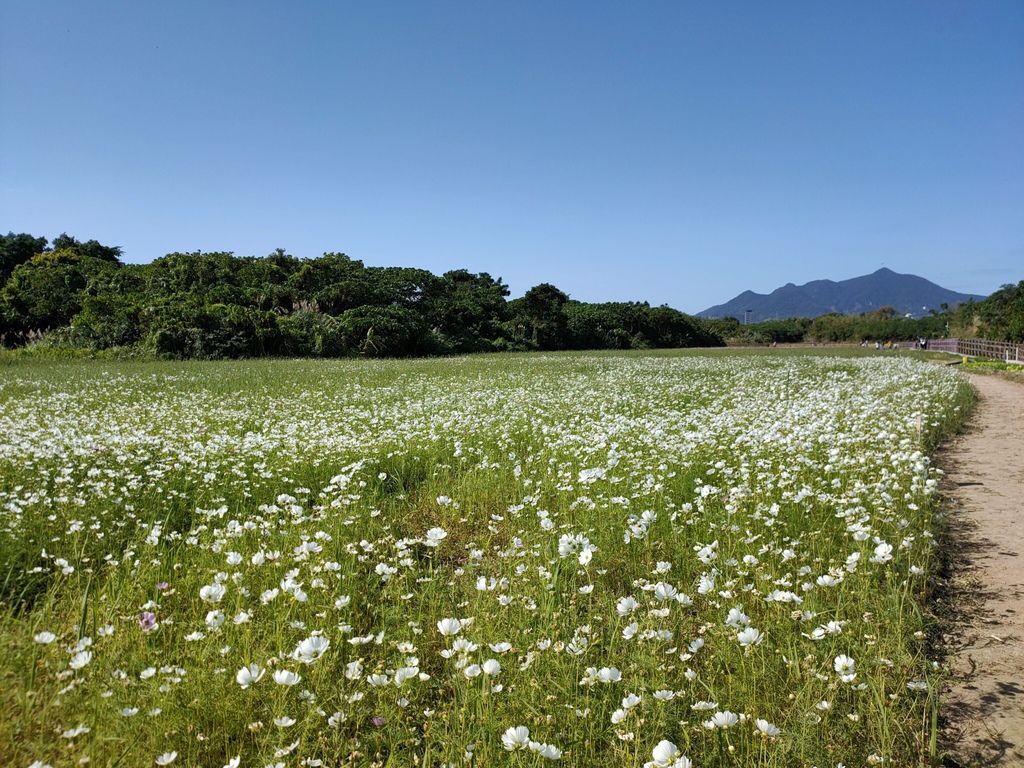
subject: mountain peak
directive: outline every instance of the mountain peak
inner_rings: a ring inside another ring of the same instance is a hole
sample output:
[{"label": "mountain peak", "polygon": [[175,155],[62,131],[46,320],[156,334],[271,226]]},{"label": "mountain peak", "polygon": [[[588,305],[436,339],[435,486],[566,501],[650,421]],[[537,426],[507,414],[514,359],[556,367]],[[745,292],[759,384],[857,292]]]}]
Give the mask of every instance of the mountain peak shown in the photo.
[{"label": "mountain peak", "polygon": [[732,317],[745,318],[750,322],[793,317],[813,317],[833,312],[844,314],[858,314],[891,305],[901,314],[920,316],[927,314],[930,309],[939,310],[943,302],[952,307],[969,300],[983,297],[959,293],[946,289],[918,276],[898,273],[886,267],[881,267],[873,273],[840,281],[816,280],[800,285],[790,282],[768,294],[758,294],[748,290],[728,302],[703,310],[698,316],[710,318]]}]

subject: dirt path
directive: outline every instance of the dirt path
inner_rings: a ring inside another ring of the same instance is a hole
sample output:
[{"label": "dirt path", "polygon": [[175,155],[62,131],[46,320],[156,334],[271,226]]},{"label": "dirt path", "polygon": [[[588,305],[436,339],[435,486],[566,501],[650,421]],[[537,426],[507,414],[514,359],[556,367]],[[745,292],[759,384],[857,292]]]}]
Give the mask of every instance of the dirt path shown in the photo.
[{"label": "dirt path", "polygon": [[974,375],[970,378],[981,396],[970,429],[940,457],[940,464],[947,472],[947,491],[957,506],[951,517],[953,556],[953,602],[958,604],[959,619],[949,640],[955,652],[950,664],[954,675],[945,700],[947,750],[955,757],[955,764],[966,766],[1024,766],[1024,385],[992,376]]}]

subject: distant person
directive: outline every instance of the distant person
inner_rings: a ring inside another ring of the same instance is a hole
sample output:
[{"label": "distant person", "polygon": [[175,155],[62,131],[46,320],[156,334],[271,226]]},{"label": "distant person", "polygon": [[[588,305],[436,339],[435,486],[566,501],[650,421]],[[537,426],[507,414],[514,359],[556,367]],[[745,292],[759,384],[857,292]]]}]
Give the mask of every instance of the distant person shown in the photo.
[{"label": "distant person", "polygon": [[877,340],[876,339],[874,346],[874,347],[876,351],[881,349],[881,342]]}]

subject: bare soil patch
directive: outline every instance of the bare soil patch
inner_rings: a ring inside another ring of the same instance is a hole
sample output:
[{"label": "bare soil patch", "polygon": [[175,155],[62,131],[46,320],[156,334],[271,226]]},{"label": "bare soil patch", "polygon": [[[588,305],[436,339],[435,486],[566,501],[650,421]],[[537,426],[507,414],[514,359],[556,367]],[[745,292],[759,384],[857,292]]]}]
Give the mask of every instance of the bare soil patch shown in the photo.
[{"label": "bare soil patch", "polygon": [[971,375],[980,397],[969,429],[949,446],[939,460],[946,473],[946,491],[953,505],[950,517],[951,577],[949,600],[954,607],[946,638],[952,675],[945,697],[945,746],[950,766],[1024,766],[1024,385],[1001,377]]}]

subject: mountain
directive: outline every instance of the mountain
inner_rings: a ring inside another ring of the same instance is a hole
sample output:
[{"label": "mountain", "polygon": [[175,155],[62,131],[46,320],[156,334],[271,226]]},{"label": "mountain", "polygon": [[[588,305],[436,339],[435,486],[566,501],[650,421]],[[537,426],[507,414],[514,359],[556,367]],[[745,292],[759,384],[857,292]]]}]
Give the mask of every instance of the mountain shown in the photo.
[{"label": "mountain", "polygon": [[874,273],[841,281],[815,280],[799,286],[790,282],[766,295],[745,291],[726,303],[714,306],[697,313],[699,317],[716,318],[731,316],[751,322],[792,317],[814,317],[832,312],[843,314],[858,314],[889,306],[893,307],[901,314],[910,314],[915,317],[926,315],[933,309],[938,311],[944,302],[951,308],[972,299],[980,300],[985,297],[951,291],[916,275],[900,274],[882,267]]}]

